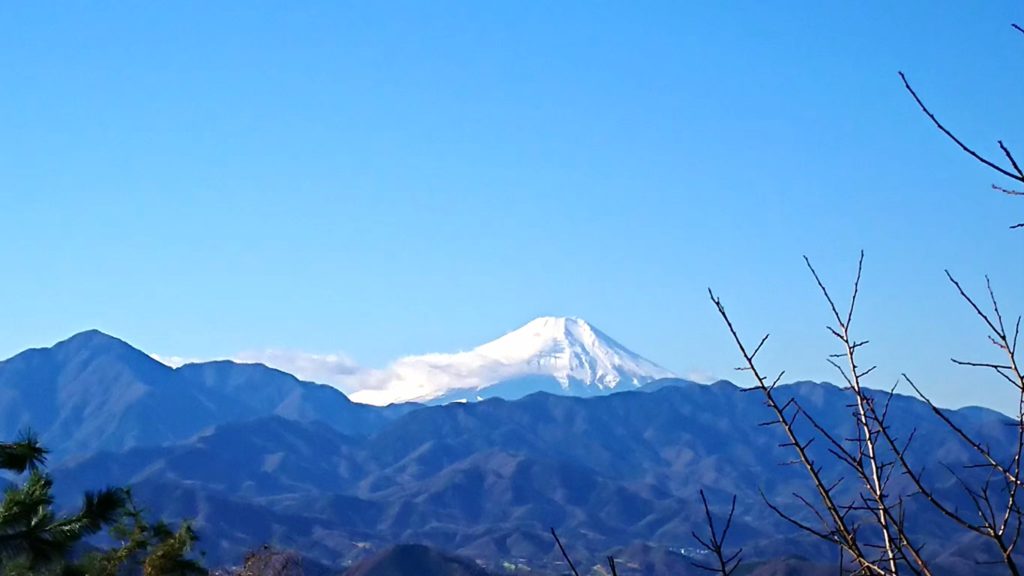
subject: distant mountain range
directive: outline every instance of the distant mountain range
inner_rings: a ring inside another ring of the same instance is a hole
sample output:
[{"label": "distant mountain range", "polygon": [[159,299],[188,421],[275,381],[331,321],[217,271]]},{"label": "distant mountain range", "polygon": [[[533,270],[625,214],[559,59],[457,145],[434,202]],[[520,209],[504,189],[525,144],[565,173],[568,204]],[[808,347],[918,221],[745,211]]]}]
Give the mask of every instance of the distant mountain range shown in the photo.
[{"label": "distant mountain range", "polygon": [[[726,382],[703,385],[676,379],[632,380],[640,363],[621,352],[585,367],[572,361],[577,333],[552,363],[571,386],[576,378],[629,391],[586,398],[537,393],[512,401],[497,398],[436,406],[404,404],[382,408],[354,403],[334,388],[308,383],[264,366],[216,362],[169,368],[122,341],[98,332],[85,332],[47,349],[29,350],[0,363],[0,433],[9,438],[28,425],[54,450],[52,465],[61,499],[108,484],[131,485],[144,508],[167,519],[194,518],[209,562],[230,563],[265,543],[298,551],[313,563],[338,571],[357,565],[374,569],[407,561],[409,550],[375,564],[359,563],[399,542],[424,544],[478,561],[495,572],[528,568],[540,574],[565,570],[547,529],[556,526],[580,566],[595,566],[611,553],[621,560],[620,574],[696,573],[689,562],[701,555],[690,531],[704,529],[697,491],[705,489],[718,512],[736,494],[738,510],[733,535],[755,573],[813,573],[834,565],[834,551],[798,533],[766,508],[761,495],[800,515],[799,494],[808,494],[802,470],[779,464],[788,459],[777,430],[758,426],[768,415],[760,397]],[[897,435],[906,436],[916,427],[915,452],[939,495],[953,505],[969,506],[952,476],[937,460],[955,469],[970,461],[971,452],[936,421],[926,405],[910,397],[895,396],[889,410]],[[919,508],[912,497],[907,509],[912,531],[942,545],[929,548],[947,574],[984,574],[974,560],[989,553],[970,538],[955,538],[947,521]],[[804,382],[779,387],[781,396],[794,396],[838,437],[851,436],[848,392],[830,385]],[[950,411],[951,418],[989,446],[1011,446],[1014,430],[1003,415],[983,408]],[[824,445],[811,447],[822,463],[832,458]],[[549,332],[537,325],[539,335],[571,331],[557,325]]]},{"label": "distant mountain range", "polygon": [[[399,417],[371,436],[355,439],[320,423],[305,423],[274,417],[223,425],[208,434],[180,444],[99,454],[57,468],[58,486],[69,495],[86,488],[109,483],[133,485],[136,495],[153,511],[172,518],[197,518],[209,559],[225,562],[267,541],[304,552],[317,561],[338,568],[397,542],[421,543],[460,554],[494,567],[510,564],[538,570],[560,561],[547,530],[556,526],[583,563],[621,552],[624,563],[642,565],[661,555],[683,566],[699,552],[690,532],[704,527],[697,492],[703,487],[720,510],[735,493],[740,511],[733,536],[751,562],[827,558],[832,551],[796,531],[773,515],[761,502],[761,491],[778,504],[800,513],[796,493],[808,493],[802,470],[779,464],[789,457],[777,447],[781,435],[757,426],[767,415],[758,397],[725,383],[706,386],[681,381],[653,392],[637,391],[584,399],[539,393],[514,402],[500,400],[422,408]],[[940,454],[951,467],[968,462],[969,454],[916,400],[899,396],[890,409],[901,435],[918,426],[920,465]],[[832,429],[848,434],[847,393],[829,385],[805,383],[783,387],[782,395],[794,395]],[[975,542],[949,540],[950,526],[940,518],[911,514],[916,531],[947,546],[936,549],[954,566]],[[994,446],[1011,442],[1012,429],[995,412],[954,412],[956,420]],[[930,474],[948,501],[967,506],[950,475],[940,468]],[[828,459],[823,446],[818,457]]]}]

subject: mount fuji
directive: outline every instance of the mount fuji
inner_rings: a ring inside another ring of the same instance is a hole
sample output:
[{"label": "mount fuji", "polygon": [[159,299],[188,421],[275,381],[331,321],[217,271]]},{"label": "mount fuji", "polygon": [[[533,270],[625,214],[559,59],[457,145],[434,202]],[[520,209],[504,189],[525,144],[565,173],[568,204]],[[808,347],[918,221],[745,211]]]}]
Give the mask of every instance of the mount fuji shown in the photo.
[{"label": "mount fuji", "polygon": [[429,354],[402,358],[387,368],[361,375],[359,388],[349,394],[355,402],[379,405],[406,402],[439,403],[471,401],[492,397],[514,399],[539,391],[582,396],[605,394],[611,391],[636,388],[654,380],[673,377],[673,373],[633,352],[584,320],[573,317],[540,317],[497,339],[467,351],[450,354]]}]

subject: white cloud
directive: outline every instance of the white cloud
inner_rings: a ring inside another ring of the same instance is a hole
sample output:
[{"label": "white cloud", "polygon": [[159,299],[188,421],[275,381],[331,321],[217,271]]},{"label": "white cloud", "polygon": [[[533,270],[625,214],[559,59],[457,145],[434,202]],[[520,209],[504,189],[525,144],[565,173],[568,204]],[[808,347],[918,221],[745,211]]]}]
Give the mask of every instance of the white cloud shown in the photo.
[{"label": "white cloud", "polygon": [[685,373],[682,377],[683,379],[702,384],[710,384],[720,380],[712,372],[700,369],[696,369]]},{"label": "white cloud", "polygon": [[495,358],[474,350],[450,354],[437,353],[403,357],[393,362],[385,369],[363,371],[350,379],[351,399],[361,403],[383,405],[396,402],[427,401],[447,392],[463,389],[474,390],[500,381],[529,375],[546,373],[547,369],[539,366],[526,366],[521,362]]},{"label": "white cloud", "polygon": [[186,364],[218,360],[229,360],[240,363],[259,363],[291,374],[302,380],[331,385],[347,393],[360,388],[357,384],[361,379],[354,376],[368,372],[363,370],[347,355],[343,353],[316,354],[284,349],[265,349],[266,350],[240,352],[227,358],[212,358],[202,359],[168,355],[150,354],[154,359],[168,366],[176,368]]},{"label": "white cloud", "polygon": [[361,372],[360,367],[348,356],[342,353],[317,354],[285,349],[265,349],[267,350],[245,352],[237,354],[229,359],[242,363],[260,363],[289,373],[302,380],[331,385],[347,392],[351,388],[345,384],[347,380],[351,383],[352,376]]},{"label": "white cloud", "polygon": [[152,358],[163,364],[173,368],[176,368],[189,363],[201,362],[202,360],[191,358],[176,356],[172,356],[153,354],[149,354]]},{"label": "white cloud", "polygon": [[201,359],[152,354],[153,358],[169,366],[176,367],[190,363],[224,359],[242,363],[259,363],[291,374],[302,380],[330,385],[340,390],[357,402],[380,405],[401,401],[415,401],[428,400],[442,391],[457,389],[474,389],[496,381],[522,375],[522,367],[517,363],[507,363],[472,351],[453,354],[430,354],[400,358],[381,369],[362,368],[345,353],[316,354],[284,349],[266,349],[235,354],[228,358]]}]

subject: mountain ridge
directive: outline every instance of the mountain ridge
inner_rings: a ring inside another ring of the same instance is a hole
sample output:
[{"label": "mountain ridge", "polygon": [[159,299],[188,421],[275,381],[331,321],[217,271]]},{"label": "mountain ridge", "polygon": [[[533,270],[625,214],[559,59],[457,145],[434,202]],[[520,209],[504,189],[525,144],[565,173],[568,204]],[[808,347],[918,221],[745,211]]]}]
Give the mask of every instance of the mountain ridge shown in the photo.
[{"label": "mountain ridge", "polygon": [[31,348],[0,362],[0,434],[10,439],[30,427],[52,451],[54,460],[105,450],[120,451],[135,446],[151,446],[183,441],[222,423],[275,414],[300,421],[320,420],[347,434],[367,434],[395,415],[417,408],[411,405],[382,410],[352,402],[335,387],[300,381],[294,376],[262,365],[222,362],[195,364],[175,369],[164,364],[126,342],[97,330],[86,330],[46,348]]}]

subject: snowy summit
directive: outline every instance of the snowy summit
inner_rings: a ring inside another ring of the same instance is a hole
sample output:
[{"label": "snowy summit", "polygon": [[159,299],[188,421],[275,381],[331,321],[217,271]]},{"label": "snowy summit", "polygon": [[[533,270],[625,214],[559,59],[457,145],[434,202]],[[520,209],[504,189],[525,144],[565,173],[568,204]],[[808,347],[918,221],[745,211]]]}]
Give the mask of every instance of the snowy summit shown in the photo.
[{"label": "snowy summit", "polygon": [[629,350],[581,318],[541,317],[497,339],[465,352],[406,357],[366,379],[364,387],[349,396],[357,402],[381,405],[408,401],[427,402],[471,401],[488,397],[516,398],[538,391],[577,395],[596,395],[619,389],[635,388],[656,379],[674,376],[671,372]]}]

